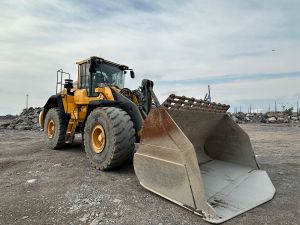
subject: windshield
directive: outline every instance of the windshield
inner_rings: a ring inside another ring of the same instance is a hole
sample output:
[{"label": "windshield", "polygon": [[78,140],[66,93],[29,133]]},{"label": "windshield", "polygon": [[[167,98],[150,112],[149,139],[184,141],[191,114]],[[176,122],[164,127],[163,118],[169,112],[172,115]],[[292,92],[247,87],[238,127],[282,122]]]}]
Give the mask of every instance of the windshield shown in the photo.
[{"label": "windshield", "polygon": [[124,88],[124,78],[123,71],[116,66],[104,63],[98,63],[95,72],[96,73],[92,73],[92,90],[93,90],[97,87],[101,86],[102,85],[108,85],[116,86],[119,88]]}]

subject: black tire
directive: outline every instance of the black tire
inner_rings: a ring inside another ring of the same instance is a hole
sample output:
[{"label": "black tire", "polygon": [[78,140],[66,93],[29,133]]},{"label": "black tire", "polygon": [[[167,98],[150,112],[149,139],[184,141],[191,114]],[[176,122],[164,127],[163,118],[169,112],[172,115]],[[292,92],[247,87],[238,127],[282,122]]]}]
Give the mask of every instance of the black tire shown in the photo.
[{"label": "black tire", "polygon": [[[44,125],[44,134],[46,142],[46,143],[50,148],[55,149],[60,149],[65,147],[66,146],[65,139],[67,127],[67,123],[64,119],[63,114],[59,108],[51,108],[47,113],[45,118]],[[54,133],[51,138],[50,136],[49,138],[48,131],[48,123],[51,121],[55,122],[54,123]]]},{"label": "black tire", "polygon": [[[118,108],[112,107],[103,107],[94,109],[90,114],[87,119],[84,130],[84,141],[85,151],[89,160],[94,167],[100,170],[108,170],[113,169],[119,167],[125,163],[133,154],[135,146],[135,131],[133,123],[129,115],[123,110]],[[92,132],[94,128],[99,125],[101,125],[104,131],[105,135],[105,144],[103,149],[100,153],[96,153],[93,149],[92,144]]]}]

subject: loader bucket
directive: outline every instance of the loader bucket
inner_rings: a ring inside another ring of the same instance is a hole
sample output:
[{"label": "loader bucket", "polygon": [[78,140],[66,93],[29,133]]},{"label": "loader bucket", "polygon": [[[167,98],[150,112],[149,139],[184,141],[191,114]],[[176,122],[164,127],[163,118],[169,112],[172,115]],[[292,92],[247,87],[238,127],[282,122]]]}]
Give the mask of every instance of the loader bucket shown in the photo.
[{"label": "loader bucket", "polygon": [[160,107],[152,110],[144,122],[140,144],[134,156],[134,166],[135,172],[142,186],[151,191],[192,211],[211,223],[221,223],[261,204],[273,198],[275,189],[266,172],[259,169],[248,135],[226,114],[228,106],[195,99],[171,95]]}]

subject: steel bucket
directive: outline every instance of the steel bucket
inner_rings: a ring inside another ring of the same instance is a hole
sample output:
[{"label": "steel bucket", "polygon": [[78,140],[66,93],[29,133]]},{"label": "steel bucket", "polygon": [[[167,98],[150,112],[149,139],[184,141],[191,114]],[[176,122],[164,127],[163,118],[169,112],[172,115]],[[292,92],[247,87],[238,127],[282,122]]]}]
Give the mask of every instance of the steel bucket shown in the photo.
[{"label": "steel bucket", "polygon": [[201,216],[204,220],[214,223],[221,223],[261,204],[272,199],[275,193],[275,189],[266,172],[259,169],[248,135],[225,113],[229,106],[206,102],[190,98],[180,97],[172,95],[161,107],[152,110],[144,122],[140,144],[134,156],[134,166],[135,172],[142,186],[151,191]]}]

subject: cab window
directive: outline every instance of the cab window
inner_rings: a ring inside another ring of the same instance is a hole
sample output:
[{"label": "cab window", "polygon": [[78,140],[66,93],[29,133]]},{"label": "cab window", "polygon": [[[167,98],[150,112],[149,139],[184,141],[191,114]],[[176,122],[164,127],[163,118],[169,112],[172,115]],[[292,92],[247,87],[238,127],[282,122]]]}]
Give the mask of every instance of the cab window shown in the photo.
[{"label": "cab window", "polygon": [[89,63],[84,63],[79,66],[80,76],[80,88],[83,89],[87,89],[89,86]]}]

